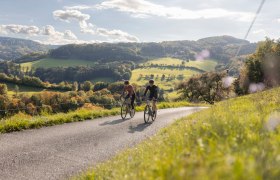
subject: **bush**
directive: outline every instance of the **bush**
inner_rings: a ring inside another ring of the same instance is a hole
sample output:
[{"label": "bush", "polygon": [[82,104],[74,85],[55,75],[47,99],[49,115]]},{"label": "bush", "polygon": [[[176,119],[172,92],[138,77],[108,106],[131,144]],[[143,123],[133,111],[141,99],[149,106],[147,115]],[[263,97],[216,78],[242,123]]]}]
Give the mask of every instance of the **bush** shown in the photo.
[{"label": "bush", "polygon": [[7,85],[5,84],[0,84],[0,95],[7,95],[8,91]]}]

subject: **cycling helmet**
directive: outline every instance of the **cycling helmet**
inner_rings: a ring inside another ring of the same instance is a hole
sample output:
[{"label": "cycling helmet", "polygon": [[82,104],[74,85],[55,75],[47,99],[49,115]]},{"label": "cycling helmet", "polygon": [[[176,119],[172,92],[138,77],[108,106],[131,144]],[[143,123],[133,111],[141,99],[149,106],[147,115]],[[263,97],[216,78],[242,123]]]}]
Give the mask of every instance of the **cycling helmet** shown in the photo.
[{"label": "cycling helmet", "polygon": [[150,79],[149,82],[150,84],[154,84],[154,80],[152,79]]},{"label": "cycling helmet", "polygon": [[129,85],[129,81],[127,80],[125,80],[124,83],[125,85]]}]

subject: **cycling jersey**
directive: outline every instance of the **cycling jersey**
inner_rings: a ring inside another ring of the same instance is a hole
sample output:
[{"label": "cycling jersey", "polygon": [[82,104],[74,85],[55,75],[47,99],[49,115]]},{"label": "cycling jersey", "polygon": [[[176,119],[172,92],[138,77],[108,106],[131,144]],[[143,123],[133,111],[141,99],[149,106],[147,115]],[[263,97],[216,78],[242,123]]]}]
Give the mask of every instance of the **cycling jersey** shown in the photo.
[{"label": "cycling jersey", "polygon": [[127,98],[131,97],[131,105],[133,110],[134,108],[134,103],[136,96],[134,89],[132,85],[128,85],[124,87],[124,92],[127,91],[128,93],[126,97],[124,98],[128,99]]},{"label": "cycling jersey", "polygon": [[157,99],[158,97],[158,87],[155,85],[151,86],[147,86],[145,91],[144,96],[146,96],[148,89],[150,91],[149,98],[150,99],[154,99],[152,98]]},{"label": "cycling jersey", "polygon": [[128,85],[124,87],[124,91],[127,91],[129,96],[131,96],[135,94],[135,93],[134,89],[132,85]]}]

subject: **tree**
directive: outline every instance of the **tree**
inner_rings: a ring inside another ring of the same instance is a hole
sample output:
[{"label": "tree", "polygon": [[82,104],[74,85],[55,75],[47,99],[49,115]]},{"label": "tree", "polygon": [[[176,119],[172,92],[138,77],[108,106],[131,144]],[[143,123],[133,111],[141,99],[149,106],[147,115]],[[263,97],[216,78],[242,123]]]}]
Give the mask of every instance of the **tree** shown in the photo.
[{"label": "tree", "polygon": [[124,77],[122,78],[126,80],[130,79],[131,75],[129,72],[125,72],[127,73],[124,73],[122,77]]},{"label": "tree", "polygon": [[116,83],[112,83],[108,86],[108,90],[113,93],[122,93],[123,89],[124,89],[124,85],[123,82],[114,82]]},{"label": "tree", "polygon": [[15,85],[14,90],[16,94],[16,96],[18,96],[19,90],[19,86],[17,85]]},{"label": "tree", "polygon": [[188,99],[189,101],[194,102],[204,101],[210,104],[214,104],[215,101],[219,101],[226,97],[228,93],[229,87],[225,88],[223,84],[223,80],[226,76],[226,74],[224,73],[220,73],[208,72],[206,73],[200,74],[192,77],[187,81],[179,84],[178,88],[183,97]]},{"label": "tree", "polygon": [[98,91],[108,87],[109,84],[107,83],[101,82],[97,82],[94,86],[93,90],[96,91]]},{"label": "tree", "polygon": [[85,81],[83,85],[83,90],[85,91],[89,91],[93,89],[93,84],[89,81]]},{"label": "tree", "polygon": [[75,81],[72,85],[72,91],[78,91],[79,87],[79,85],[77,81]]},{"label": "tree", "polygon": [[266,39],[266,41],[260,43],[255,53],[247,57],[244,67],[240,69],[240,75],[238,79],[235,83],[235,91],[240,94],[245,94],[249,92],[249,88],[251,83],[258,84],[263,84],[267,88],[274,87],[280,85],[280,41],[275,41],[270,39]]},{"label": "tree", "polygon": [[164,74],[162,74],[161,81],[164,81],[166,77],[166,75]]},{"label": "tree", "polygon": [[7,95],[8,91],[7,85],[5,84],[0,84],[0,95]]}]

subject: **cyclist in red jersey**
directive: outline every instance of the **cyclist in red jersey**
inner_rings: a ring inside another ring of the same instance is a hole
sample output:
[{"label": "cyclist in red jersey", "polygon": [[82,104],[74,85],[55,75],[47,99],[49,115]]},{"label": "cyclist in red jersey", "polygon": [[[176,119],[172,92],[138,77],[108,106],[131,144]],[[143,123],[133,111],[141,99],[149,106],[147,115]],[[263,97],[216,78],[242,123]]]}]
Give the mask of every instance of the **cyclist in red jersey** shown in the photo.
[{"label": "cyclist in red jersey", "polygon": [[127,80],[125,81],[124,82],[124,88],[123,95],[126,91],[128,93],[126,97],[124,98],[126,99],[130,98],[131,100],[131,106],[133,110],[134,108],[134,103],[136,96],[135,91],[132,85],[129,84],[131,83]]}]

